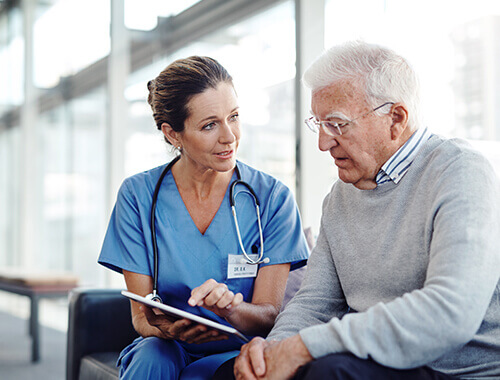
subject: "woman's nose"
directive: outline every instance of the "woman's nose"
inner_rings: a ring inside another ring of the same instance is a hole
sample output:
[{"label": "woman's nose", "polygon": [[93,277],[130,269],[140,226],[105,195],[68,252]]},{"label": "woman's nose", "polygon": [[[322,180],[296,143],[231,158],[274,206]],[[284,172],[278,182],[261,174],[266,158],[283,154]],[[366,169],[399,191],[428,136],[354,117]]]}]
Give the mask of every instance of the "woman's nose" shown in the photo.
[{"label": "woman's nose", "polygon": [[236,136],[231,124],[225,122],[222,124],[221,133],[219,139],[220,143],[227,144],[232,143],[236,140]]}]

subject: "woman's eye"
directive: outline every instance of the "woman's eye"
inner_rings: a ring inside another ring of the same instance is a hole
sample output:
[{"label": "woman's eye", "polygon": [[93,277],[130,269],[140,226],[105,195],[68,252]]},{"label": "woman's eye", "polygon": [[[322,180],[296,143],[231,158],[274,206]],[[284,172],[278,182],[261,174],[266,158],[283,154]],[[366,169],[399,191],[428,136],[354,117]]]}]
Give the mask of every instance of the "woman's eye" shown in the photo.
[{"label": "woman's eye", "polygon": [[230,118],[231,121],[235,121],[239,120],[239,114],[236,113],[236,114],[231,115]]},{"label": "woman's eye", "polygon": [[211,129],[215,128],[216,124],[213,122],[207,124],[202,127],[202,130],[213,130]]}]

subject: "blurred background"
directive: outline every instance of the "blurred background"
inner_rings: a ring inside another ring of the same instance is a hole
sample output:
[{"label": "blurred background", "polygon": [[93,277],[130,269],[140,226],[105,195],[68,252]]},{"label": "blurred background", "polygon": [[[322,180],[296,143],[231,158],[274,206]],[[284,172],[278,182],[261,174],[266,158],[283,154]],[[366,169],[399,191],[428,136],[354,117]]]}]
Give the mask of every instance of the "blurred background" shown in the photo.
[{"label": "blurred background", "polygon": [[[305,225],[318,232],[322,200],[336,178],[336,169],[328,155],[318,151],[316,138],[302,123],[310,113],[310,93],[300,84],[300,77],[309,64],[326,48],[349,39],[360,39],[389,46],[407,58],[420,76],[425,125],[433,132],[444,136],[465,138],[492,161],[496,172],[500,171],[500,2],[488,0],[461,2],[450,0],[224,0],[0,0],[0,271],[12,268],[65,271],[77,275],[82,287],[124,287],[123,278],[98,266],[96,261],[119,186],[126,176],[166,163],[173,155],[154,125],[147,99],[146,83],[175,59],[195,54],[208,55],[220,61],[233,77],[239,97],[243,130],[239,159],[282,180],[295,194]],[[67,328],[67,301],[63,300],[44,300],[40,312],[41,324],[62,332]],[[24,297],[0,291],[0,312],[26,319],[30,306]]]}]

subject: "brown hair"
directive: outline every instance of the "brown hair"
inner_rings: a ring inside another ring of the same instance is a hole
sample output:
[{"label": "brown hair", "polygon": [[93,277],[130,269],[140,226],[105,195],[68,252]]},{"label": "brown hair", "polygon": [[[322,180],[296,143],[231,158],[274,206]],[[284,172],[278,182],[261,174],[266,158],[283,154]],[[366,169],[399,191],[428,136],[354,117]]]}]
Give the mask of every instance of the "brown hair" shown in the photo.
[{"label": "brown hair", "polygon": [[194,95],[200,94],[209,88],[216,88],[222,82],[227,82],[232,84],[232,78],[223,66],[215,60],[209,57],[197,56],[192,56],[187,58],[177,60],[169,65],[154,79],[148,82],[147,86],[149,91],[148,102],[152,109],[155,122],[158,129],[161,130],[162,123],[168,123],[175,132],[182,132],[184,129],[184,122],[189,116],[188,103]]}]

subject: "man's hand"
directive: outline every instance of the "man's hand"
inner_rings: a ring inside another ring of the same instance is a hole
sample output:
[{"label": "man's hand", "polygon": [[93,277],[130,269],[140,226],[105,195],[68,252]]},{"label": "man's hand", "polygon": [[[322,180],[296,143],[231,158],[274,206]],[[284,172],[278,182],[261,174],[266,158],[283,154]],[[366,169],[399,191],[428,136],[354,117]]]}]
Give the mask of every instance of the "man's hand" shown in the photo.
[{"label": "man's hand", "polygon": [[281,380],[290,379],[296,372],[299,367],[307,363],[313,359],[299,335],[296,335],[279,342],[268,342],[261,338],[255,338],[249,343],[243,346],[240,354],[235,362],[234,371],[236,379],[247,380],[266,379]]},{"label": "man's hand", "polygon": [[235,361],[234,368],[234,374],[236,379],[254,380],[259,378],[266,373],[266,365],[264,357],[264,349],[273,343],[268,342],[260,337],[256,337],[247,344],[243,345],[239,354]]}]

